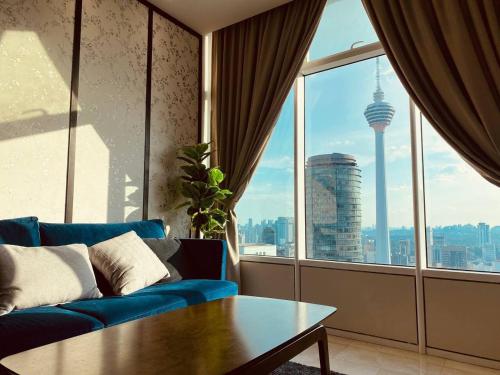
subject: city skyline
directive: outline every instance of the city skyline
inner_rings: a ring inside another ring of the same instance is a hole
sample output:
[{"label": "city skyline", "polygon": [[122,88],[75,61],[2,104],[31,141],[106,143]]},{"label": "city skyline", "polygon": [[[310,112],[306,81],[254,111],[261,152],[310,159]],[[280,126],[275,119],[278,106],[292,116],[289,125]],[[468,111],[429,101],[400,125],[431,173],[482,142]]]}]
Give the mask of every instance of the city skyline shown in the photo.
[{"label": "city skyline", "polygon": [[[488,272],[500,272],[500,226],[492,227],[487,223],[477,223],[477,225],[458,225],[442,227],[427,227],[425,232],[426,238],[427,258],[429,267],[460,269]],[[285,221],[289,227],[294,227],[294,217],[285,218],[281,217],[275,220],[268,219],[256,224],[251,220],[246,223],[238,225],[241,254],[293,257],[295,248],[295,238],[290,237],[294,229],[290,230],[287,241],[282,230],[280,235],[279,223]],[[329,246],[328,240],[336,240],[335,236],[328,236],[318,240],[319,252],[307,241],[306,258],[365,263],[381,264],[376,259],[375,247],[376,241],[376,231],[375,227],[361,228],[361,253],[354,257]],[[414,228],[403,227],[399,228],[390,228],[390,252],[392,265],[406,266],[415,266],[415,251]],[[326,251],[322,251],[322,245],[328,245]]]}]

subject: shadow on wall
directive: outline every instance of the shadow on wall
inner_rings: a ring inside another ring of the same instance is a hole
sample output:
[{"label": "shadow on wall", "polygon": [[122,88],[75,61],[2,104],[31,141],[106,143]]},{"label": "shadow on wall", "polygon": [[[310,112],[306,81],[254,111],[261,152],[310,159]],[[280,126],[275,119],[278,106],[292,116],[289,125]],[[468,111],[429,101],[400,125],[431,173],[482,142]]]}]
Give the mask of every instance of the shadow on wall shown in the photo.
[{"label": "shadow on wall", "polygon": [[[61,160],[63,155],[67,158],[67,148],[73,33],[74,1],[48,2],[42,5],[28,1],[0,3],[0,87],[3,92],[0,96],[0,146],[9,157],[8,162],[4,159],[0,175],[1,180],[11,182],[0,188],[0,201],[12,203],[25,209],[30,205],[27,201],[21,201],[25,195],[18,190],[21,181],[29,181],[35,205],[38,199],[48,200],[44,207],[54,202],[54,209],[59,211],[52,216],[62,219],[65,196],[64,180],[66,175],[66,160]],[[91,86],[97,95],[106,95],[115,90],[113,97],[102,106],[98,100],[80,100],[78,110],[79,124],[89,125],[98,136],[99,147],[106,149],[107,160],[99,160],[99,165],[85,164],[85,154],[77,153],[76,167],[82,161],[88,170],[84,171],[84,177],[91,177],[92,168],[107,169],[107,181],[106,207],[98,206],[100,217],[104,216],[108,222],[142,219],[142,208],[144,137],[140,139],[124,130],[121,121],[111,121],[114,117],[125,118],[130,114],[117,114],[113,101],[126,100],[111,82],[106,82],[106,91],[97,85]],[[84,191],[100,181],[85,178],[79,180],[78,191]],[[77,146],[92,154],[94,144],[81,144],[88,138],[82,138]],[[132,150],[136,150],[136,155],[141,155],[140,160],[127,159]],[[13,171],[23,176],[18,179],[7,179]],[[143,107],[144,91],[137,95]],[[134,127],[144,129],[143,120]],[[73,211],[77,214],[81,207],[75,206]],[[38,191],[33,191],[33,186],[38,186]],[[47,180],[39,181],[42,177]]]}]

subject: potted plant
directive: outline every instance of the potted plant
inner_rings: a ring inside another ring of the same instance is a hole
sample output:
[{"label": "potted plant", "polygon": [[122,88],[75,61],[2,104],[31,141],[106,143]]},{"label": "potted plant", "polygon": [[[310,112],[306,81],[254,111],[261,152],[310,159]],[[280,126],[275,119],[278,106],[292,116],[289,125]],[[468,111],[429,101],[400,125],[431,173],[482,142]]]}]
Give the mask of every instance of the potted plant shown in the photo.
[{"label": "potted plant", "polygon": [[224,208],[226,199],[233,194],[227,189],[223,189],[219,186],[225,177],[224,173],[217,167],[208,167],[202,162],[212,154],[209,150],[210,143],[201,143],[195,145],[182,147],[179,151],[177,158],[185,163],[181,167],[184,173],[181,177],[180,190],[181,195],[188,199],[176,208],[187,207],[187,213],[191,219],[191,229],[196,238],[201,238],[201,233],[206,238],[213,238],[217,235],[224,232],[227,219],[227,214]]}]

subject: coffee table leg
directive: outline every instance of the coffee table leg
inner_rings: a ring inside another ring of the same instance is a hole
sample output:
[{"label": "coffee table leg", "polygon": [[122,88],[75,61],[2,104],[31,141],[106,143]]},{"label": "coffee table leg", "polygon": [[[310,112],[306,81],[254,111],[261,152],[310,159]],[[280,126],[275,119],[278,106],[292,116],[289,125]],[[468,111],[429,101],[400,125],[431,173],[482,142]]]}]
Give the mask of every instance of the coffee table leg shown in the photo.
[{"label": "coffee table leg", "polygon": [[323,326],[322,328],[318,342],[318,346],[320,359],[321,375],[330,375],[329,353],[328,348],[328,342],[326,330]]}]

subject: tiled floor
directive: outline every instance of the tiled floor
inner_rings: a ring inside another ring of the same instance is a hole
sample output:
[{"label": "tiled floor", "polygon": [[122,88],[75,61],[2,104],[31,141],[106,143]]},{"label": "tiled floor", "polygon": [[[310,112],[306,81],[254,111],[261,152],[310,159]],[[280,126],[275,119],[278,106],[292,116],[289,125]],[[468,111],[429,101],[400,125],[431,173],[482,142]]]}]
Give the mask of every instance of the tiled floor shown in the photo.
[{"label": "tiled floor", "polygon": [[[411,375],[415,374],[422,375],[487,375],[500,374],[500,370],[496,370],[472,365],[427,355],[423,355],[413,352],[333,336],[329,336],[329,349],[331,369],[348,375],[395,375],[402,374]],[[319,360],[317,346],[313,346],[294,358],[293,361],[312,366],[319,367]]]}]

